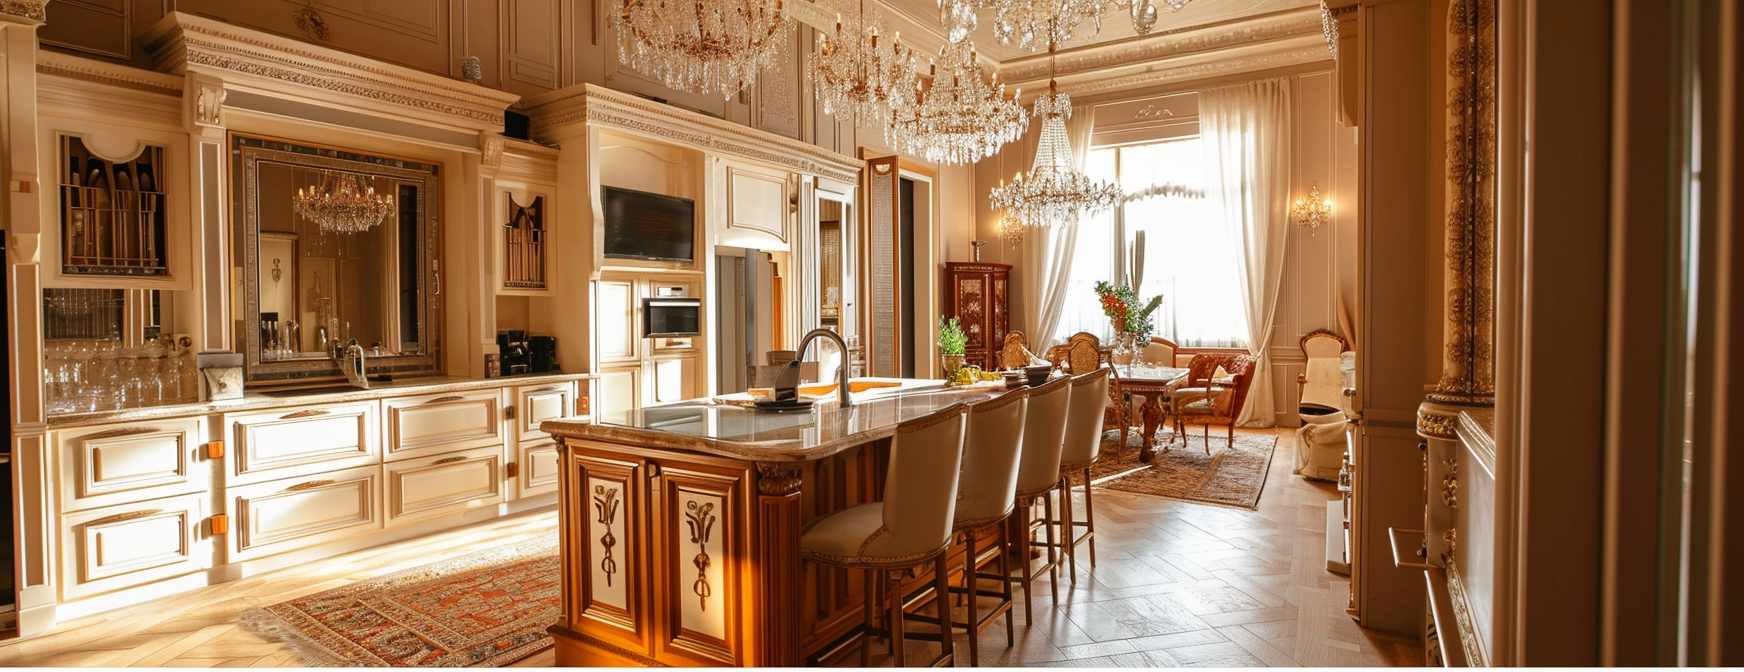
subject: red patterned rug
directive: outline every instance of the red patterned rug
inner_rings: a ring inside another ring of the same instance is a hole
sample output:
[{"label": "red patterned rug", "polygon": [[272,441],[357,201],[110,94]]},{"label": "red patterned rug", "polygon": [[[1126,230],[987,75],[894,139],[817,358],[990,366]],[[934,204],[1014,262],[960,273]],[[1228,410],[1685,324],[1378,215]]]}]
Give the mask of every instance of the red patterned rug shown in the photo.
[{"label": "red patterned rug", "polygon": [[306,666],[496,667],[511,663],[553,646],[546,628],[557,621],[560,609],[559,565],[555,535],[391,574],[243,613],[242,625],[259,636],[286,642]]},{"label": "red patterned rug", "polygon": [[1151,464],[1136,461],[1142,439],[1136,433],[1130,434],[1124,450],[1118,448],[1118,433],[1111,431],[1105,433],[1098,460],[1092,467],[1092,478],[1103,488],[1163,496],[1197,502],[1256,509],[1266,481],[1277,440],[1274,435],[1238,433],[1231,447],[1225,438],[1212,433],[1209,452],[1202,434],[1188,432],[1185,448],[1176,440],[1166,452],[1160,442]]}]

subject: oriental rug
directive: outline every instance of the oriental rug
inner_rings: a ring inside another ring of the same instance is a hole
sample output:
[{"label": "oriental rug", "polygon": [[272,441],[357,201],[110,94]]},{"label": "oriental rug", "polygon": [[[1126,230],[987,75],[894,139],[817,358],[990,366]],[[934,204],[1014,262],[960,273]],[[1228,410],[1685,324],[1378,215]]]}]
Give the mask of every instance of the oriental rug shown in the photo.
[{"label": "oriental rug", "polygon": [[560,609],[559,564],[555,534],[541,538],[386,575],[246,612],[240,615],[242,627],[264,638],[285,642],[302,664],[312,666],[474,666],[495,667],[511,663],[553,646],[546,628],[557,621]]},{"label": "oriental rug", "polygon": [[1111,431],[1104,434],[1099,460],[1092,466],[1092,478],[1101,488],[1163,496],[1189,501],[1252,509],[1256,509],[1267,477],[1278,437],[1267,434],[1236,434],[1233,447],[1228,446],[1226,438],[1213,432],[1208,456],[1204,437],[1189,434],[1186,448],[1177,439],[1167,452],[1159,441],[1152,463],[1138,463],[1137,457],[1141,439],[1135,433],[1129,436],[1125,450],[1118,449],[1118,433]]}]

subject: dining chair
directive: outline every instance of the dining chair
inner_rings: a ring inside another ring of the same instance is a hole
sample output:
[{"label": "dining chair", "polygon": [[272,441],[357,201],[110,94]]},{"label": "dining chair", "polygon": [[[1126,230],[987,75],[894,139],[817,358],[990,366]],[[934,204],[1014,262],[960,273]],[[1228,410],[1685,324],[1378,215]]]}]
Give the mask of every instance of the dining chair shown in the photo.
[{"label": "dining chair", "polygon": [[1124,451],[1132,422],[1138,415],[1132,412],[1134,403],[1121,383],[1119,372],[1115,366],[1111,365],[1107,367],[1109,381],[1107,387],[1108,400],[1104,412],[1102,430],[1119,429],[1119,441],[1116,455]]},{"label": "dining chair", "polygon": [[[890,443],[887,473],[882,501],[858,505],[827,514],[809,523],[801,532],[801,558],[811,562],[868,572],[866,611],[861,635],[889,636],[895,666],[904,664],[904,596],[901,589],[903,575],[932,563],[936,609],[940,623],[940,654],[931,665],[950,665],[953,661],[947,559],[958,491],[967,404],[959,403],[899,424]],[[878,608],[888,609],[886,628],[873,628],[873,613]],[[860,664],[867,665],[869,642],[862,641]]]},{"label": "dining chair", "polygon": [[[1101,368],[1091,372],[1073,377],[1073,391],[1069,407],[1058,475],[1061,506],[1060,526],[1062,531],[1060,543],[1067,559],[1071,581],[1076,582],[1075,560],[1077,547],[1088,542],[1091,566],[1096,565],[1093,490],[1091,486],[1091,469],[1098,458],[1112,368]],[[1072,477],[1081,473],[1084,487],[1084,505],[1083,520],[1078,520],[1074,510]],[[1086,530],[1081,536],[1075,531],[1079,526]]]},{"label": "dining chair", "polygon": [[1211,425],[1225,425],[1228,429],[1228,445],[1233,448],[1233,428],[1244,407],[1254,377],[1255,357],[1244,354],[1202,353],[1195,355],[1189,363],[1187,376],[1170,392],[1172,409],[1176,424],[1176,434],[1181,437],[1183,448],[1187,445],[1185,427],[1189,424],[1204,425],[1205,451],[1209,455],[1209,429]]},{"label": "dining chair", "polygon": [[[952,587],[950,592],[965,597],[967,612],[965,620],[951,624],[968,632],[970,666],[979,666],[979,634],[1004,614],[1008,648],[1014,641],[1010,612],[1012,605],[1008,535],[1005,522],[1014,511],[1015,495],[1030,390],[1020,389],[970,406],[964,439],[961,472],[952,529],[953,537],[964,545],[963,587]],[[979,597],[997,597],[998,603],[985,614],[980,613]],[[998,580],[1000,589],[986,592],[978,587],[981,579]],[[979,568],[988,562],[995,563],[999,571],[984,574]],[[978,542],[991,539],[992,545],[985,546]],[[916,634],[915,638],[930,639],[928,635]],[[917,620],[933,620],[916,616]]]},{"label": "dining chair", "polygon": [[[1067,372],[1073,375],[1082,375],[1100,367],[1103,362],[1102,354],[1094,336],[1082,333],[1074,335],[1068,342],[1067,361]],[[1086,340],[1079,336],[1089,336]]]},{"label": "dining chair", "polygon": [[1030,353],[1027,348],[1024,333],[1019,330],[1011,330],[1006,333],[1001,349],[998,362],[1001,369],[1008,370],[1018,369],[1030,365],[1031,361]]},{"label": "dining chair", "polygon": [[[1056,552],[1053,525],[1053,504],[1048,495],[1058,487],[1058,475],[1069,404],[1073,391],[1070,377],[1059,377],[1029,390],[1020,458],[1015,485],[1015,519],[1010,534],[1016,540],[1012,554],[1020,565],[1019,581],[1025,597],[1026,626],[1033,623],[1032,585],[1034,578],[1045,571],[1055,578],[1052,583],[1054,605],[1059,603]],[[1031,558],[1032,538],[1039,527],[1045,533],[1047,560],[1038,568]],[[1037,503],[1044,507],[1044,517],[1038,520],[1033,517]]]}]

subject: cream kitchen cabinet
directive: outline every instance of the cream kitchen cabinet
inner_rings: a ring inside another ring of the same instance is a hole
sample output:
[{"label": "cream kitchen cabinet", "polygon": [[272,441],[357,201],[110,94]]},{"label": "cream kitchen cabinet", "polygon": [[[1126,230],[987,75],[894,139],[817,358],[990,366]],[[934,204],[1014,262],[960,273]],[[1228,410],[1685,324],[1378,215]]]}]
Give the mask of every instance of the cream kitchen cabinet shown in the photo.
[{"label": "cream kitchen cabinet", "polygon": [[499,504],[506,500],[507,481],[504,477],[504,454],[500,445],[461,451],[436,457],[426,457],[389,462],[383,466],[389,527],[409,521]]},{"label": "cream kitchen cabinet", "polygon": [[314,476],[283,479],[228,488],[226,500],[232,519],[228,548],[228,562],[239,562],[308,547],[383,528],[380,502],[380,466],[369,465],[333,471]]},{"label": "cream kitchen cabinet", "polygon": [[386,399],[382,402],[386,423],[384,460],[410,459],[448,453],[457,450],[493,446],[500,449],[504,444],[506,434],[502,392],[499,388],[475,391],[421,395]]},{"label": "cream kitchen cabinet", "polygon": [[223,423],[230,443],[226,450],[226,485],[239,485],[376,464],[380,461],[379,402],[370,401],[265,410],[224,415]]},{"label": "cream kitchen cabinet", "polygon": [[204,423],[202,418],[173,418],[159,421],[77,428],[57,433],[61,464],[60,509],[64,512],[131,503],[159,497],[206,491],[210,485],[210,465],[204,458]]}]

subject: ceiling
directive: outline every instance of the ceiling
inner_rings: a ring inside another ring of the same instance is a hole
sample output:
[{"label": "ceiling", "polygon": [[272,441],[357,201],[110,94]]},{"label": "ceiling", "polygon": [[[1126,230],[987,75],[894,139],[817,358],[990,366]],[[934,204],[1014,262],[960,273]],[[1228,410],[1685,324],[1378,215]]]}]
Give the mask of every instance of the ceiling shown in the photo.
[{"label": "ceiling", "polygon": [[[1101,31],[1097,35],[1059,46],[1060,52],[1124,41],[1148,42],[1185,29],[1212,27],[1276,13],[1319,6],[1318,0],[1193,0],[1180,10],[1174,12],[1161,0],[1153,0],[1159,11],[1157,22],[1148,36],[1139,39],[1132,29],[1127,13],[1111,6],[1104,12]],[[922,30],[928,32],[926,43],[942,43],[944,38],[936,0],[876,0],[885,11],[887,21],[902,30]],[[993,38],[991,27],[994,14],[990,9],[978,12],[979,26],[970,36],[981,55],[1000,63],[1039,54],[1045,56],[1045,45],[1035,52],[1012,45],[1001,45]]]}]

